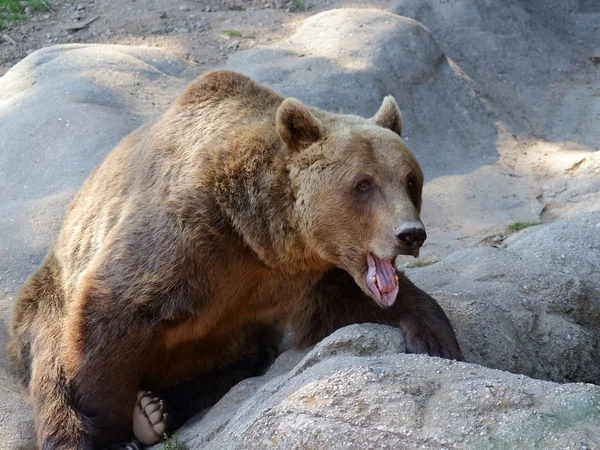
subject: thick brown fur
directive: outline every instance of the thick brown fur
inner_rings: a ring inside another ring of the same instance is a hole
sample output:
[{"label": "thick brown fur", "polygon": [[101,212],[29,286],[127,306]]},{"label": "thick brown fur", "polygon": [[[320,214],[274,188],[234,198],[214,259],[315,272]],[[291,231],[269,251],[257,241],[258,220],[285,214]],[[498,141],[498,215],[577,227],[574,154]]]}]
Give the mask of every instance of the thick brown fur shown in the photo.
[{"label": "thick brown fur", "polygon": [[[394,306],[384,309],[372,298],[365,283],[368,252],[387,259],[415,250],[403,248],[394,231],[399,224],[419,219],[423,175],[416,160],[399,136],[402,121],[395,101],[388,97],[374,119],[332,114],[283,97],[240,74],[218,70],[199,77],[159,120],[125,138],[86,182],[71,205],[60,236],[41,267],[24,286],[14,312],[9,353],[30,390],[40,447],[47,449],[96,449],[131,436],[131,411],[139,389],[163,392],[184,419],[240,378],[258,371],[276,343],[282,326],[291,324],[298,345],[310,345],[346,324],[371,321],[400,326],[406,337],[408,350],[457,359],[463,359],[449,321],[435,301],[399,274],[400,291]],[[194,404],[181,405],[179,399],[192,397]],[[196,389],[191,397],[184,389]]]}]

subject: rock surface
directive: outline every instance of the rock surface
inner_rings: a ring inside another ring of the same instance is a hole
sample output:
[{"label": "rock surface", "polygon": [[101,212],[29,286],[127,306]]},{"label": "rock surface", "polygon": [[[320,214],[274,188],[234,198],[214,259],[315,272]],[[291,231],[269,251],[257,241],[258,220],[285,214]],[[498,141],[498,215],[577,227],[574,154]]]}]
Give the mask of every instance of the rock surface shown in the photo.
[{"label": "rock surface", "polygon": [[336,332],[320,343],[290,370],[294,360],[298,361],[302,355],[295,352],[282,355],[266,376],[247,380],[237,385],[201,420],[189,424],[178,432],[178,440],[189,448],[245,450],[316,448],[326,450],[368,449],[513,448],[541,449],[600,448],[600,387],[589,384],[556,384],[474,365],[421,356],[398,353],[403,347],[398,329],[380,325],[366,324],[347,327]]},{"label": "rock surface", "polygon": [[[588,33],[585,39],[574,39],[574,34],[584,33],[587,21],[600,23],[600,10],[590,2],[575,0],[569,2],[528,0],[481,1],[477,0],[453,0],[442,2],[423,0],[394,0],[390,9],[394,12],[418,21],[429,30],[449,58],[456,62],[473,81],[475,90],[489,101],[490,106],[514,134],[531,134],[546,141],[572,141],[597,150],[600,136],[596,118],[600,115],[600,101],[597,97],[598,85],[594,80],[598,68],[588,59],[600,49],[600,40],[597,32]],[[570,18],[578,22],[567,25]]]},{"label": "rock surface", "polygon": [[[455,0],[443,1],[415,0],[391,0],[390,11],[417,21],[427,28],[448,59],[460,68],[478,98],[491,113],[497,127],[496,147],[499,157],[496,164],[463,176],[444,175],[431,183],[425,191],[431,202],[424,214],[430,225],[441,231],[431,243],[430,254],[437,259],[446,255],[445,243],[457,239],[468,244],[475,243],[468,237],[489,235],[503,230],[497,224],[519,221],[548,222],[581,211],[598,210],[599,185],[587,181],[582,192],[580,181],[572,180],[583,174],[570,170],[583,159],[597,159],[600,139],[600,89],[596,56],[600,54],[600,9],[597,2],[582,0],[484,0]],[[524,219],[528,212],[537,220]],[[463,191],[462,197],[447,193]],[[439,218],[449,222],[452,226],[446,226]]]},{"label": "rock surface", "polygon": [[409,278],[440,301],[455,327],[467,361],[533,377],[561,382],[578,381],[600,384],[600,210],[593,213],[583,213],[535,230],[499,249],[491,247],[466,249],[455,253],[432,266],[407,271]]}]

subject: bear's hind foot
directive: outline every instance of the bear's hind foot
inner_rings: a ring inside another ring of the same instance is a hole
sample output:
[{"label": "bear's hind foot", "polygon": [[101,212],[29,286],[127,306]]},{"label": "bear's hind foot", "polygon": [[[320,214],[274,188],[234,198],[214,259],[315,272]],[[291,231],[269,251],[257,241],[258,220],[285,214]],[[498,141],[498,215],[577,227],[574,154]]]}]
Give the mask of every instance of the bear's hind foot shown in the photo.
[{"label": "bear's hind foot", "polygon": [[163,401],[148,391],[140,391],[137,396],[137,400],[134,408],[133,417],[133,432],[136,439],[145,445],[153,445],[161,442],[164,438],[165,434],[170,434],[178,427],[173,418],[167,413]]}]

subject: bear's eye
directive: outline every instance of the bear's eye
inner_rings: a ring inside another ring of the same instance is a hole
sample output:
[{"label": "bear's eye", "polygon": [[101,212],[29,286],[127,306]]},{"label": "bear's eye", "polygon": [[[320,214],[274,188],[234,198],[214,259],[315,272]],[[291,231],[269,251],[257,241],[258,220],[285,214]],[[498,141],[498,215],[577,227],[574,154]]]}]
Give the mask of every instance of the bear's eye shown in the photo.
[{"label": "bear's eye", "polygon": [[421,195],[416,176],[414,174],[410,174],[406,180],[406,188],[411,200],[416,207],[420,209],[421,199]]},{"label": "bear's eye", "polygon": [[369,189],[371,186],[371,181],[367,179],[363,179],[359,181],[358,182],[356,186],[357,190],[361,191],[365,191]]}]

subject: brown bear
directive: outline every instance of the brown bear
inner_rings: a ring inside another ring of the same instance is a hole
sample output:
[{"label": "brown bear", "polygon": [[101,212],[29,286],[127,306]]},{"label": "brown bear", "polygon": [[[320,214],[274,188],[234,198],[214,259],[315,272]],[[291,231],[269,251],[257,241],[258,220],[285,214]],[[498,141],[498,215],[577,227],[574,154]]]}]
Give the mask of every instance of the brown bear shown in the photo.
[{"label": "brown bear", "polygon": [[407,351],[463,360],[451,323],[437,303],[394,269],[393,261],[399,254],[417,254],[427,235],[419,218],[424,173],[401,137],[401,114],[393,97],[386,97],[376,115],[370,119],[326,112],[282,96],[238,73],[217,70],[200,76],[155,123],[141,128],[124,138],[87,180],[70,207],[59,237],[40,268],[24,285],[14,311],[9,352],[31,394],[38,440],[41,449],[97,449],[136,436],[143,444],[153,444],[200,409],[209,405],[240,379],[263,370],[277,346],[283,327],[290,326],[297,346],[311,345],[342,326],[354,323],[375,322],[399,326],[405,337]]}]

